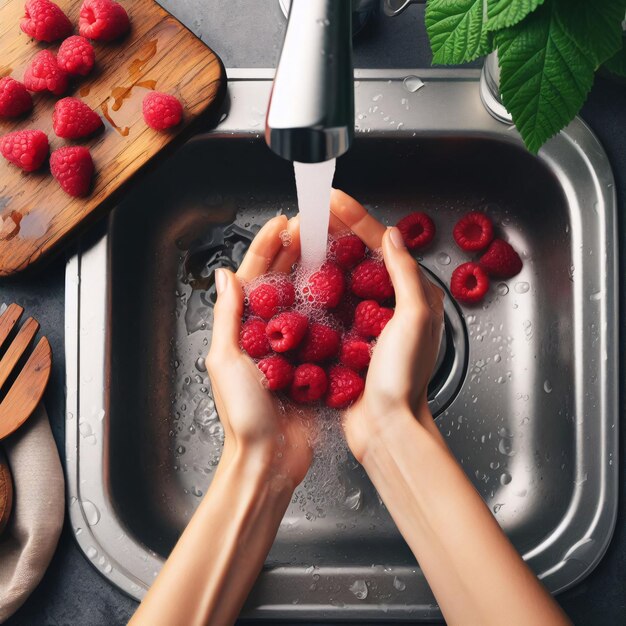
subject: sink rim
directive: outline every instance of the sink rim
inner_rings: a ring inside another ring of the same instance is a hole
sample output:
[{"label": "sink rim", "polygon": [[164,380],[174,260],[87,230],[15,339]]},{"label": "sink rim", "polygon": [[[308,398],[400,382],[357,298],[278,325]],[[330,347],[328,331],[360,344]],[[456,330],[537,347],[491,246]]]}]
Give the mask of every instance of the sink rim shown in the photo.
[{"label": "sink rim", "polygon": [[[66,450],[70,517],[73,527],[83,528],[76,540],[87,555],[97,552],[92,561],[99,571],[132,597],[140,599],[163,559],[127,534],[111,505],[104,476],[97,480],[87,479],[93,448],[79,436],[79,391],[84,398],[89,377],[104,389],[105,381],[101,380],[104,369],[104,340],[106,297],[96,286],[80,279],[93,264],[100,264],[106,276],[106,235],[90,249],[81,251],[68,262],[66,280],[66,355],[67,391]],[[602,441],[598,458],[601,463],[598,485],[589,481],[578,486],[572,498],[572,506],[561,522],[561,530],[567,530],[586,499],[603,506],[589,508],[594,510],[587,530],[553,566],[542,571],[544,580],[555,594],[572,586],[589,574],[603,556],[612,536],[617,514],[618,377],[618,357],[617,353],[618,321],[616,198],[610,164],[599,142],[579,117],[543,149],[539,157],[562,183],[569,181],[562,167],[585,167],[595,185],[595,195],[602,204],[603,230],[608,255],[601,286],[608,295],[602,302],[600,320],[608,329],[602,336],[606,353],[600,401],[604,409],[598,435],[587,423],[576,426],[577,440],[583,442],[585,425]],[[231,112],[215,131],[196,137],[191,141],[209,141],[214,137],[231,136],[236,139],[259,135],[259,128],[250,125],[248,108],[242,113],[235,100],[248,98],[248,91],[268,90],[273,70],[256,70],[251,77],[243,71],[228,74],[231,79]],[[470,136],[476,134],[520,145],[519,135],[470,103],[464,103],[466,113],[460,118],[461,105],[443,114],[419,134],[439,134],[446,130]],[[356,78],[364,83],[398,81],[408,75],[416,75],[433,83],[427,87],[433,91],[439,86],[446,89],[462,83],[471,83],[479,102],[478,87],[479,72],[474,70],[377,70],[357,71]],[[320,605],[310,608],[286,605],[257,607],[246,612],[246,616],[274,618],[279,610],[281,616],[296,619],[331,617],[362,619],[380,617],[373,606],[360,604],[342,609],[329,605]],[[397,619],[429,619],[441,617],[437,607],[429,604],[420,606],[389,605],[387,617]],[[90,351],[90,363],[85,359],[78,364],[80,343],[87,335],[93,343],[100,332],[102,346]],[[103,515],[98,525],[89,526],[82,503],[85,499],[95,502]],[[81,328],[81,301],[96,303],[99,309],[89,321],[94,328]],[[284,575],[293,577],[295,568],[279,568],[263,574],[270,584],[280,585]],[[524,557],[532,560],[550,548],[556,530]],[[402,578],[422,575],[414,568],[394,568]],[[387,136],[406,136],[412,129],[393,130],[379,129]],[[587,558],[584,569],[570,562],[576,560],[577,550]],[[122,538],[111,549],[101,537],[106,535]],[[101,461],[104,450],[98,442],[95,447]],[[612,455],[612,466],[604,462],[607,453]],[[577,193],[575,189],[565,189],[566,195]],[[451,125],[447,119],[455,116],[457,122]],[[363,576],[373,579],[372,569]],[[109,523],[105,533],[103,523],[106,517]],[[562,153],[571,161],[563,164]],[[96,407],[97,414],[107,407]]]}]

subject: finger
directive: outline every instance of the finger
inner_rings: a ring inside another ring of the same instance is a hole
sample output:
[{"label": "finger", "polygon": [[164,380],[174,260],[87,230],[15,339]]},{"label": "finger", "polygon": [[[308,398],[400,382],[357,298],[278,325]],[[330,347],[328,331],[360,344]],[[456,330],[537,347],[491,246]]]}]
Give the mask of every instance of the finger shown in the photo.
[{"label": "finger", "polygon": [[435,315],[439,317],[443,314],[443,301],[444,293],[442,289],[435,285],[424,271],[420,271],[420,277],[429,306]]},{"label": "finger", "polygon": [[396,305],[396,310],[404,309],[417,311],[421,307],[428,306],[428,301],[424,286],[421,279],[421,269],[405,247],[400,231],[395,227],[388,229],[383,236],[382,247],[385,265],[390,276],[395,291]]},{"label": "finger", "polygon": [[239,353],[239,341],[244,302],[244,295],[242,287],[236,275],[228,270],[222,268],[215,271],[215,278],[216,290],[218,294],[216,303],[214,307],[212,340],[208,359],[219,361],[230,351],[235,350]]},{"label": "finger", "polygon": [[331,212],[364,242],[370,249],[374,250],[380,248],[383,236],[386,229],[380,222],[370,215],[362,205],[350,196],[339,190],[333,189],[331,193]]},{"label": "finger", "polygon": [[282,241],[283,246],[276,255],[270,269],[273,271],[289,273],[292,267],[298,260],[301,254],[300,231],[300,221],[299,216],[295,216],[288,221],[287,230],[289,237],[289,243],[286,247],[284,241]]},{"label": "finger", "polygon": [[276,255],[282,247],[282,241],[279,234],[287,228],[288,222],[286,216],[280,215],[269,220],[261,229],[257,234],[251,244],[237,272],[237,277],[246,282],[252,280],[262,274],[267,272]]},{"label": "finger", "polygon": [[351,233],[350,232],[350,228],[345,224],[335,215],[331,212],[329,222],[329,233],[333,236],[339,236]]}]

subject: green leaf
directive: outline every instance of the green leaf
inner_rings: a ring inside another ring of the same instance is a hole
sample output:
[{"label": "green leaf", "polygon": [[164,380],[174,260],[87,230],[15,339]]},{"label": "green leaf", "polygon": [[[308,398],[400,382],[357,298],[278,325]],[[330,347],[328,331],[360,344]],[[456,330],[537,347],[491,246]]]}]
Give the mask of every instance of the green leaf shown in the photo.
[{"label": "green leaf", "polygon": [[622,0],[555,0],[557,11],[562,24],[577,41],[579,45],[586,49],[593,57],[596,67],[614,55],[622,46],[622,28],[621,24],[626,12],[626,2]]},{"label": "green leaf", "polygon": [[428,0],[426,11],[426,25],[433,54],[433,62],[439,64],[459,64],[473,60],[492,51],[493,47],[493,42],[485,27],[484,0]]},{"label": "green leaf", "polygon": [[512,26],[516,24],[522,20],[544,2],[544,0],[487,0],[488,11],[487,30],[492,31],[498,30]]},{"label": "green leaf", "polygon": [[626,78],[626,46],[623,46],[616,54],[604,63],[603,67],[609,72],[614,75]]},{"label": "green leaf", "polygon": [[496,35],[501,73],[500,86],[504,105],[511,114],[516,126],[529,150],[536,153],[546,140],[553,136],[571,121],[581,108],[593,83],[595,65],[589,54],[563,26],[556,8],[556,4],[549,0],[521,22],[506,30],[498,31]]}]

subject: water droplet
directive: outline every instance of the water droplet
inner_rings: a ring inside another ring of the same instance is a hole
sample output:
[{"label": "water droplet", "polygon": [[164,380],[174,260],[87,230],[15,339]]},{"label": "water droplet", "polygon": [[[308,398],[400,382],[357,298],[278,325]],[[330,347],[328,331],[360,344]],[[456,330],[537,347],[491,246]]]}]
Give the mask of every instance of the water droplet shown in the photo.
[{"label": "water droplet", "polygon": [[93,546],[89,546],[86,552],[87,556],[91,559],[93,559],[97,556],[98,552],[97,551]]},{"label": "water droplet", "polygon": [[501,355],[499,354],[495,354],[493,359],[495,363],[497,363],[501,362]]},{"label": "water droplet", "polygon": [[88,422],[82,422],[80,423],[79,424],[79,431],[82,437],[86,438],[93,434],[93,430],[91,426]]},{"label": "water droplet", "polygon": [[98,508],[91,501],[87,500],[82,500],[81,504],[85,517],[85,518],[90,526],[94,526],[99,522],[100,518],[100,512]]},{"label": "water droplet", "polygon": [[506,296],[509,292],[509,288],[507,284],[502,282],[497,285],[497,293],[502,296]]},{"label": "water droplet", "polygon": [[499,452],[504,455],[509,457],[514,456],[515,452],[513,450],[513,445],[510,439],[502,438],[499,443],[498,448]]},{"label": "water droplet", "polygon": [[494,514],[497,514],[504,505],[503,503],[498,503],[493,506],[493,510]]},{"label": "water droplet", "polygon": [[396,590],[400,591],[404,591],[406,588],[406,583],[400,579],[396,576],[393,580],[393,585]]},{"label": "water droplet", "polygon": [[441,265],[446,266],[450,264],[451,263],[451,259],[449,255],[444,252],[442,252],[438,254],[436,258],[436,262]]},{"label": "water droplet", "polygon": [[177,447],[176,452],[180,455],[184,454],[186,450],[187,449],[183,446],[181,445]]},{"label": "water droplet", "polygon": [[510,484],[512,480],[512,476],[507,472],[503,472],[500,477],[500,482],[502,485],[506,485]]},{"label": "water droplet", "polygon": [[404,79],[403,84],[404,88],[410,93],[414,93],[423,87],[424,87],[424,82],[418,77],[413,75],[409,75]]},{"label": "water droplet", "polygon": [[592,301],[597,301],[601,300],[602,296],[602,291],[598,291],[591,294],[590,293],[589,299]]},{"label": "water droplet", "polygon": [[380,101],[383,97],[383,94],[381,93],[375,94],[372,98],[373,101],[376,102]]},{"label": "water droplet", "polygon": [[500,463],[495,461],[494,461],[490,463],[490,468],[496,470],[494,469],[498,469],[500,467]]},{"label": "water droplet", "polygon": [[551,383],[547,378],[544,382],[543,387],[545,392],[549,394],[550,393],[552,392],[553,388]]},{"label": "water droplet", "polygon": [[519,282],[515,284],[514,288],[515,292],[519,294],[523,294],[528,292],[530,288],[530,286],[528,282]]},{"label": "water droplet", "polygon": [[356,580],[349,588],[351,592],[355,595],[357,599],[362,600],[366,599],[368,594],[368,588],[366,582],[363,580]]},{"label": "water droplet", "polygon": [[348,509],[356,511],[360,509],[362,501],[362,495],[361,490],[357,488],[349,491],[347,495],[345,500],[345,504]]}]

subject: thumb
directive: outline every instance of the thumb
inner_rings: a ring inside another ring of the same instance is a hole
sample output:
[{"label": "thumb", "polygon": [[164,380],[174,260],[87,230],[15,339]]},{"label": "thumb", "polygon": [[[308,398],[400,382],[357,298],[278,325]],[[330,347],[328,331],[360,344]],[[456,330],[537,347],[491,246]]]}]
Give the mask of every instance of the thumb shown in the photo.
[{"label": "thumb", "polygon": [[219,353],[233,349],[239,351],[239,340],[243,310],[244,295],[242,287],[236,276],[229,270],[221,268],[215,271],[215,284],[218,297],[214,309],[213,329],[211,347]]},{"label": "thumb", "polygon": [[390,277],[395,291],[396,303],[396,308],[402,310],[417,309],[428,304],[422,281],[420,277],[421,272],[418,265],[405,246],[401,233],[396,227],[388,228],[383,237],[382,247],[385,265]]}]

